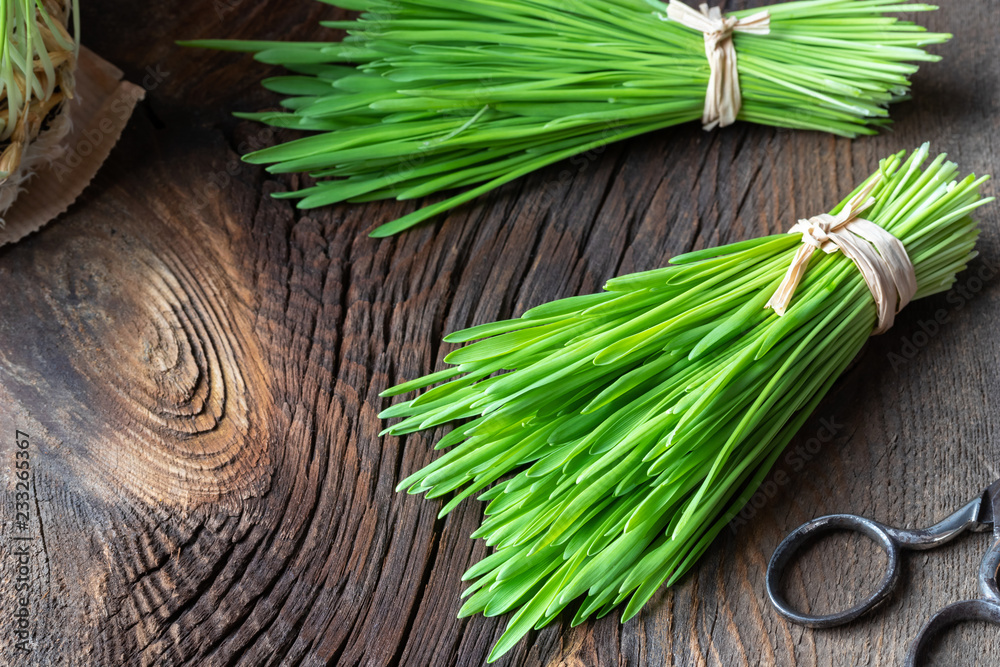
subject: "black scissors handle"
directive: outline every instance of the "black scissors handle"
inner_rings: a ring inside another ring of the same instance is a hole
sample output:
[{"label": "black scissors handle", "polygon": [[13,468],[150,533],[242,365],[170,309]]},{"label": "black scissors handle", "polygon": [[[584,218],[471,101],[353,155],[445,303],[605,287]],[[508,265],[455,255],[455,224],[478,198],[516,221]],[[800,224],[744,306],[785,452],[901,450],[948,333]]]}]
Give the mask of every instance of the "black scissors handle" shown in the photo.
[{"label": "black scissors handle", "polygon": [[[985,599],[967,600],[954,603],[938,611],[925,625],[912,643],[906,657],[905,667],[917,667],[933,636],[950,626],[960,622],[973,620],[984,621],[1000,626],[1000,601]],[[1000,548],[996,551],[1000,555]]]},{"label": "black scissors handle", "polygon": [[[889,527],[867,518],[849,514],[837,514],[820,517],[804,524],[788,535],[779,545],[772,556],[766,574],[766,588],[771,602],[782,616],[796,623],[815,628],[828,628],[847,623],[872,610],[885,601],[899,581],[901,550],[922,550],[934,548],[951,540],[964,531],[981,527],[979,520],[981,498],[977,498],[944,520],[926,529],[906,530]],[[801,548],[821,535],[836,530],[850,530],[866,535],[878,544],[886,554],[888,563],[887,568],[875,591],[860,603],[844,611],[823,615],[807,614],[794,609],[785,598],[780,589],[779,583],[787,566]],[[996,587],[994,569],[993,586]]]},{"label": "black scissors handle", "polygon": [[[847,514],[836,514],[817,518],[804,524],[788,535],[776,549],[769,563],[766,575],[766,589],[771,602],[780,614],[793,622],[813,628],[828,628],[850,622],[881,604],[897,584],[900,572],[900,547],[881,524],[863,517]],[[795,610],[784,597],[778,585],[788,564],[804,546],[823,534],[844,529],[865,534],[879,545],[886,554],[888,561],[888,566],[875,591],[867,598],[850,609],[825,615],[814,615]]]},{"label": "black scissors handle", "polygon": [[995,530],[996,540],[981,562],[979,573],[979,586],[982,599],[959,601],[939,610],[923,627],[911,645],[906,658],[905,667],[916,667],[932,638],[947,627],[965,621],[984,621],[1000,626],[1000,590],[997,583],[997,575],[1000,568],[1000,537]]}]

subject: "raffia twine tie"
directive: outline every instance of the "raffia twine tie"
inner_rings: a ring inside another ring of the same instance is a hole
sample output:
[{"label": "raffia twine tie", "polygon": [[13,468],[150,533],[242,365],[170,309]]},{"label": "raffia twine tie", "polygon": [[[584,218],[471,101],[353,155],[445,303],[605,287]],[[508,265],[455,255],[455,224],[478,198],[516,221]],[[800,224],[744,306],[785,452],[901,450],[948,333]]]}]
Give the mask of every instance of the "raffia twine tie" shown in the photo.
[{"label": "raffia twine tie", "polygon": [[677,0],[670,0],[667,12],[667,18],[689,28],[703,33],[706,56],[710,67],[710,74],[702,119],[703,129],[708,130],[733,124],[741,107],[742,101],[738,78],[737,56],[732,37],[733,31],[761,35],[769,34],[769,12],[763,11],[741,19],[722,15],[720,8],[701,4],[700,12]]},{"label": "raffia twine tie", "polygon": [[874,299],[878,315],[878,324],[872,335],[882,334],[893,326],[895,314],[908,304],[918,290],[914,267],[902,243],[879,225],[859,217],[861,212],[869,208],[875,201],[870,195],[880,179],[876,178],[849,200],[837,215],[823,214],[799,221],[789,229],[789,233],[801,233],[802,241],[781,283],[765,307],[774,309],[779,316],[783,315],[800,281],[804,275],[814,250],[820,249],[829,254],[840,251],[858,267]]}]

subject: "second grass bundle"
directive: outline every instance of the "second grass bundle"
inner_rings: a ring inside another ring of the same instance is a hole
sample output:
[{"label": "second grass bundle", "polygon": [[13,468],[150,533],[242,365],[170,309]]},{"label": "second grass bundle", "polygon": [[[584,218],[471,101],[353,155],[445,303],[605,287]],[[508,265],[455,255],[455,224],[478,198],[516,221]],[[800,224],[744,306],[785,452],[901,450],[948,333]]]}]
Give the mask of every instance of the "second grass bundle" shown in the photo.
[{"label": "second grass bundle", "polygon": [[384,410],[383,418],[404,418],[386,431],[397,436],[465,419],[436,445],[449,451],[398,485],[431,498],[452,495],[440,515],[474,494],[488,503],[482,525],[474,534],[496,550],[464,574],[470,583],[461,615],[515,613],[490,658],[506,653],[528,630],[544,626],[580,597],[573,624],[627,601],[622,619],[632,618],[662,585],[673,583],[688,570],[758,486],[782,450],[872,333],[884,331],[905,302],[947,290],[973,255],[978,229],[969,213],[987,201],[979,196],[980,177],[955,178],[958,169],[942,155],[925,167],[927,146],[913,153],[890,156],[870,178],[830,213],[799,222],[791,232],[676,256],[668,267],[611,279],[602,293],[573,297],[534,307],[518,319],[480,325],[448,336],[446,342],[476,341],[447,355],[448,368],[386,391],[392,396],[437,384],[417,397]]},{"label": "second grass bundle", "polygon": [[292,74],[264,80],[264,86],[284,95],[283,110],[238,114],[276,126],[317,133],[245,156],[274,173],[307,172],[318,182],[295,192],[278,195],[298,199],[301,208],[393,198],[408,201],[452,189],[460,192],[375,229],[373,236],[394,234],[544,166],[616,141],[700,118],[707,128],[736,119],[775,126],[819,130],[845,136],[872,133],[887,121],[887,105],[906,96],[917,62],[939,59],[922,49],[950,38],[887,14],[933,10],[935,6],[882,0],[806,0],[723,14],[715,9],[698,12],[674,0],[669,5],[655,0],[470,0],[324,0],[338,6],[363,12],[356,20],[323,22],[348,33],[344,41],[284,42],[205,40],[194,45],[254,52],[261,62],[284,65]]}]

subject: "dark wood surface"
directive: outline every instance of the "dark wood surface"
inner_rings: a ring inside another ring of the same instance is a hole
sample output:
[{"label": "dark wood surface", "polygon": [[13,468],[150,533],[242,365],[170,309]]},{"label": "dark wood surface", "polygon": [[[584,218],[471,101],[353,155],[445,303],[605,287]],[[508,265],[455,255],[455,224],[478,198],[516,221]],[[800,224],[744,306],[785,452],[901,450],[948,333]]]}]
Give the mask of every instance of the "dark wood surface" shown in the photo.
[{"label": "dark wood surface", "polygon": [[[594,290],[614,274],[657,267],[678,252],[784,230],[795,218],[827,210],[885,155],[927,141],[976,173],[1000,172],[1000,70],[996,59],[1000,5],[992,0],[947,0],[921,23],[956,35],[915,78],[914,100],[893,108],[894,129],[859,141],[740,124],[708,135],[692,124],[610,147],[581,163],[556,165],[398,238],[371,240],[365,232],[413,207],[393,202],[301,212],[267,196],[295,184],[238,162],[246,147],[276,140],[258,125],[233,120],[229,111],[265,109],[276,101],[256,84],[270,69],[239,55],[183,50],[173,39],[220,36],[305,39],[324,34],[314,23],[339,12],[311,0],[129,3],[84,1],[85,42],[148,92],[99,177],[60,221],[0,254],[0,464],[4,492],[0,528],[0,663],[15,665],[480,665],[508,619],[457,619],[461,573],[487,551],[467,538],[480,522],[481,505],[467,501],[444,520],[434,519],[441,503],[392,492],[397,480],[433,459],[436,433],[378,439],[381,389],[440,367],[446,331],[509,316],[546,300]],[[856,512],[894,525],[927,525],[958,507],[999,475],[1000,373],[1000,206],[983,210],[982,254],[955,292],[912,304],[888,334],[872,340],[777,464],[769,488],[678,585],[655,596],[639,616],[622,626],[616,614],[570,629],[571,611],[504,657],[502,665],[896,665],[928,615],[948,602],[976,595],[975,571],[989,538],[968,535],[949,547],[907,558],[900,591],[877,614],[838,630],[814,631],[783,622],[764,599],[764,569],[777,542],[798,523],[827,512]],[[846,604],[857,580],[876,581],[878,556],[864,540],[839,535],[815,547],[789,579],[790,596],[816,610]],[[18,429],[30,435],[32,469],[30,566],[33,652],[25,657],[14,650],[14,435]],[[995,664],[1000,648],[998,629],[969,623],[949,632],[934,650],[940,664]],[[949,319],[931,336],[919,334],[940,309]],[[815,447],[829,422],[836,426],[833,439]]]}]

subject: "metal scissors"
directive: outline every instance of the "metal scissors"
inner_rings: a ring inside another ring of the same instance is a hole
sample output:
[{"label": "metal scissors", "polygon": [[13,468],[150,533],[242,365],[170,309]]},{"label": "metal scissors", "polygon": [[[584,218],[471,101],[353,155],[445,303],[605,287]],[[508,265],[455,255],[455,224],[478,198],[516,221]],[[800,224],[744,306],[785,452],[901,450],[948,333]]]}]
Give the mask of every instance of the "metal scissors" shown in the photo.
[{"label": "metal scissors", "polygon": [[[993,542],[981,562],[978,574],[980,599],[959,601],[941,609],[925,624],[911,645],[906,658],[905,667],[915,667],[931,637],[952,624],[967,620],[978,620],[1000,625],[1000,590],[996,579],[1000,562],[1000,478],[981,494],[950,516],[929,528],[913,530],[897,529],[857,515],[839,514],[820,517],[804,524],[791,533],[779,544],[769,563],[766,575],[766,588],[771,602],[782,616],[793,622],[815,628],[828,628],[847,623],[870,611],[885,601],[899,580],[901,550],[928,550],[948,542],[966,531],[981,532],[992,530]],[[810,615],[794,610],[783,596],[778,586],[785,568],[802,546],[824,533],[836,530],[852,530],[868,536],[887,553],[888,567],[876,590],[864,601],[845,611],[824,615]]]}]

